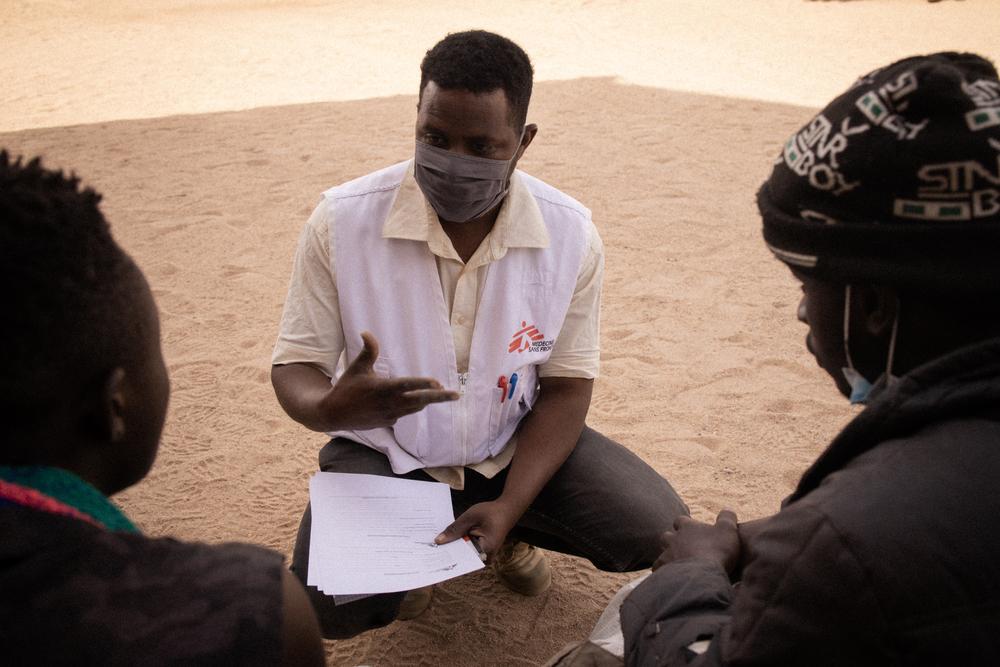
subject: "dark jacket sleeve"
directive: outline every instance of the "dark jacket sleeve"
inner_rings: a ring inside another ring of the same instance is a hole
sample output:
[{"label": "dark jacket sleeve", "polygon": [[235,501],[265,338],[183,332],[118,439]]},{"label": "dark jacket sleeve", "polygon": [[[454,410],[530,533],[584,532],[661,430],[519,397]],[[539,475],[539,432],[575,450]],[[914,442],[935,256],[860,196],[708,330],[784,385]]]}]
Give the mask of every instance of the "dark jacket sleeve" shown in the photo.
[{"label": "dark jacket sleeve", "polygon": [[[721,567],[706,562],[682,561],[661,568],[628,597],[622,607],[622,622],[625,638],[626,664],[647,667],[654,665],[892,665],[894,651],[883,643],[889,634],[865,567],[859,562],[849,542],[821,512],[798,502],[776,515],[755,539],[741,585],[731,589]],[[686,648],[697,639],[711,639],[708,651],[698,656]]]},{"label": "dark jacket sleeve", "polygon": [[728,577],[721,565],[702,560],[680,560],[663,566],[653,573],[626,598],[621,608],[621,620],[624,636],[626,665],[688,665],[696,655],[686,647],[698,640],[714,638],[729,622],[733,590]]}]

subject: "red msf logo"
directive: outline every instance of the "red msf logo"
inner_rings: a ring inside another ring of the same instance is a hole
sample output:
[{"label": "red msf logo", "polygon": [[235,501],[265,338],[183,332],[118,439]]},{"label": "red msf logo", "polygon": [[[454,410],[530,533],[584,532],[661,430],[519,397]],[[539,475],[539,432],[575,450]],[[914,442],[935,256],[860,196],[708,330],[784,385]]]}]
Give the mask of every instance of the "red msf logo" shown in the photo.
[{"label": "red msf logo", "polygon": [[521,353],[531,348],[532,344],[543,340],[545,336],[533,325],[528,325],[526,321],[521,321],[521,329],[514,334],[508,348],[509,353],[517,352]]}]

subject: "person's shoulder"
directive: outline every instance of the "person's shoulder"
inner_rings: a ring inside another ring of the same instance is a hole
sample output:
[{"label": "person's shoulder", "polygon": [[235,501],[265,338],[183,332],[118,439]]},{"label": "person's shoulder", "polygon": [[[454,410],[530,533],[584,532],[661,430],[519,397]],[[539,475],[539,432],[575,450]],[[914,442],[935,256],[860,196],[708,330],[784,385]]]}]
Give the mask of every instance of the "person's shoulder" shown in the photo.
[{"label": "person's shoulder", "polygon": [[[282,556],[265,548],[244,544],[212,545],[182,542],[171,538],[149,538],[136,534],[109,532],[70,518],[25,512],[18,518],[26,536],[0,548],[0,553],[18,556],[18,568],[0,568],[0,589],[11,607],[0,618],[18,640],[11,650],[37,654],[42,664],[98,663],[111,652],[125,663],[159,664],[193,662],[228,664],[278,664],[281,655],[282,591]],[[57,631],[61,641],[41,647],[33,638]]]},{"label": "person's shoulder", "polygon": [[348,181],[328,189],[322,194],[325,199],[341,199],[398,189],[404,179],[411,160],[406,160]]},{"label": "person's shoulder", "polygon": [[128,538],[130,542],[130,567],[140,576],[149,576],[148,587],[173,587],[176,596],[193,599],[213,599],[219,604],[238,608],[242,605],[259,608],[280,604],[281,575],[283,570],[283,557],[276,552],[256,545],[235,542],[211,545],[205,543],[180,541],[173,538]]},{"label": "person's shoulder", "polygon": [[546,209],[559,211],[570,216],[589,223],[591,219],[591,211],[579,201],[541,180],[518,169],[517,174],[521,182],[526,189],[534,198],[544,213]]},{"label": "person's shoulder", "polygon": [[126,539],[130,541],[133,553],[142,555],[145,563],[157,564],[160,569],[195,572],[200,570],[205,571],[218,567],[226,567],[236,569],[252,569],[275,570],[269,574],[277,581],[283,557],[278,553],[260,546],[237,542],[210,544],[199,542],[187,542],[168,537],[160,538],[149,538],[138,536],[128,536],[121,534],[108,534],[114,539]]},{"label": "person's shoulder", "polygon": [[[146,589],[151,596],[157,593],[169,594],[169,599],[179,603],[185,600],[214,599],[221,604],[240,606],[240,599],[258,604],[279,604],[283,557],[276,552],[256,545],[234,542],[214,545],[198,542],[187,542],[168,537],[151,538],[135,534],[101,531],[91,535],[77,553],[90,564],[115,563],[132,574],[128,581],[109,578],[106,584],[109,588],[121,585],[137,589]],[[242,591],[234,598],[232,590]]]},{"label": "person's shoulder", "polygon": [[899,506],[900,514],[909,514],[915,509],[931,512],[958,496],[966,495],[971,500],[967,505],[981,506],[971,501],[979,495],[987,496],[1000,509],[1000,498],[993,499],[993,481],[1000,472],[1000,454],[994,445],[1000,434],[1000,422],[988,419],[950,419],[929,423],[880,442],[860,453],[829,474],[817,488],[805,497],[819,498],[831,513],[854,516],[861,520],[871,520],[870,507],[890,508]]},{"label": "person's shoulder", "polygon": [[121,612],[145,621],[147,636],[161,635],[150,650],[179,656],[210,655],[222,662],[232,660],[234,664],[277,664],[281,652],[282,590],[283,559],[280,554],[262,547],[241,543],[210,544],[180,541],[172,538],[147,538],[117,535],[105,538],[128,546],[128,554],[120,565],[129,575],[107,583],[111,589],[118,589],[123,599],[134,599],[131,604],[124,602]]},{"label": "person's shoulder", "polygon": [[951,559],[968,562],[976,561],[976,549],[1000,559],[1000,539],[981,533],[976,526],[987,525],[1000,511],[1000,497],[995,492],[995,480],[1000,473],[1000,455],[994,446],[1000,434],[1000,423],[990,420],[950,420],[928,425],[911,433],[882,441],[830,473],[815,489],[785,507],[778,516],[790,519],[806,512],[818,513],[861,558],[879,570],[906,562],[912,572]]}]

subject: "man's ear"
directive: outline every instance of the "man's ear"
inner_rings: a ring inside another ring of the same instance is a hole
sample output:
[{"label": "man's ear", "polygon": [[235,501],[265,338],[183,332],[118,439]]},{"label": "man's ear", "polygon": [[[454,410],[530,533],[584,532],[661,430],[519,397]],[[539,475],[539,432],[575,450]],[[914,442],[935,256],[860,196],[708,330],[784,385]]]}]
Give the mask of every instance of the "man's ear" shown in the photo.
[{"label": "man's ear", "polygon": [[879,338],[890,335],[891,329],[899,312],[899,299],[897,291],[891,287],[867,285],[863,286],[854,286],[852,298],[857,304],[859,311],[859,320],[868,334]]},{"label": "man's ear", "polygon": [[93,435],[101,441],[113,443],[118,443],[125,437],[126,429],[124,413],[127,399],[126,395],[125,370],[120,367],[116,367],[109,372],[100,388],[100,392],[94,405],[94,410],[87,421],[94,430]]},{"label": "man's ear", "polygon": [[520,151],[523,153],[531,143],[535,137],[538,131],[538,127],[537,124],[532,123],[525,126],[524,133],[521,142]]},{"label": "man's ear", "polygon": [[537,133],[538,129],[536,124],[526,124],[524,130],[519,146],[515,152],[511,163],[516,166],[520,160]]}]

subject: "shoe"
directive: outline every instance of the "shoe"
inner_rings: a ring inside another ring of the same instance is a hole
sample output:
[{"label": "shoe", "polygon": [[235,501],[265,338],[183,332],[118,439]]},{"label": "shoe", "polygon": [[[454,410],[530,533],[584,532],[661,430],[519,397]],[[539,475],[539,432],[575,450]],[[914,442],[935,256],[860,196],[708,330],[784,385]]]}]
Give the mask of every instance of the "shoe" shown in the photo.
[{"label": "shoe", "polygon": [[497,577],[508,589],[525,596],[536,596],[547,590],[551,583],[551,572],[548,562],[541,550],[522,542],[509,541],[505,543],[495,555],[493,569]]},{"label": "shoe", "polygon": [[428,608],[432,598],[433,590],[432,586],[421,587],[407,592],[402,601],[396,619],[404,621],[413,619],[418,617]]}]

